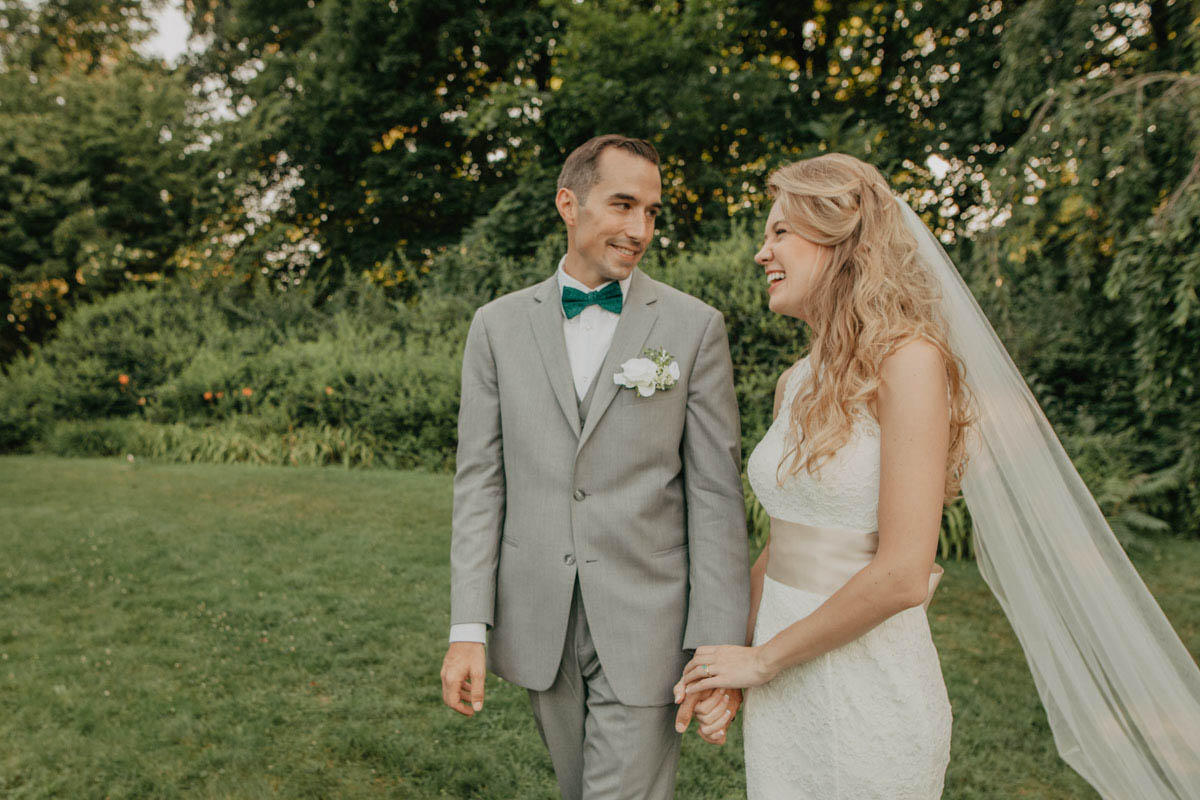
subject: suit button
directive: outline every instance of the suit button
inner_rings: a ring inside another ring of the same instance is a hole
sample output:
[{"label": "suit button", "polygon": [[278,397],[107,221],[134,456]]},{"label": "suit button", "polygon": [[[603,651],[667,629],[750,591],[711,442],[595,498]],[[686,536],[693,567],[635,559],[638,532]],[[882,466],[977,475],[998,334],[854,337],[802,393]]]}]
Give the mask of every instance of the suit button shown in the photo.
[{"label": "suit button", "polygon": [[573,495],[575,500],[580,501],[586,497],[586,493],[581,489],[576,489]]},{"label": "suit button", "polygon": [[571,554],[567,554],[564,558],[564,563],[568,566],[573,566],[575,563],[575,557]]}]

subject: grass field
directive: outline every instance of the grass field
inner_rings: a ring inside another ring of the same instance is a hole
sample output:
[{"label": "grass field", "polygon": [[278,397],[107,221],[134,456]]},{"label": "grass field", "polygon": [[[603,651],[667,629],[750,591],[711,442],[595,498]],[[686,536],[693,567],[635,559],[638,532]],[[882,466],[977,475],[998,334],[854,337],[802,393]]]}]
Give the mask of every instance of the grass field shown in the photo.
[{"label": "grass field", "polygon": [[[2,798],[551,798],[556,796],[551,768],[532,721],[524,691],[489,677],[487,707],[474,721],[460,718],[441,706],[438,675],[448,621],[449,476],[407,472],[134,464],[123,461],[0,457],[0,786]],[[1022,656],[998,607],[971,563],[952,563],[930,613],[956,719],[946,798],[1088,798],[1097,796],[1059,760]],[[1200,652],[1200,609],[1193,586],[1200,563],[1200,542],[1168,540],[1137,558],[1138,566],[1192,653]],[[677,794],[683,799],[744,797],[739,729],[727,747],[713,748],[687,735]]]}]

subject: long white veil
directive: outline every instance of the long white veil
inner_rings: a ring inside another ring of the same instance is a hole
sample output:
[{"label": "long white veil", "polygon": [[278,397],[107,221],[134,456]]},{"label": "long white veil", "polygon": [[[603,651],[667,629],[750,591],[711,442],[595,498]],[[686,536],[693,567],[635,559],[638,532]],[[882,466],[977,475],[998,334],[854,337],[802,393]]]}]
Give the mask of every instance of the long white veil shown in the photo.
[{"label": "long white veil", "polygon": [[978,433],[962,488],[973,521],[979,569],[1007,615],[1023,648],[1062,758],[1108,800],[1200,799],[1200,671],[1134,569],[995,332],[936,238],[907,204],[899,200],[906,225],[919,244],[919,255],[940,281],[951,346],[962,358],[979,411]]}]

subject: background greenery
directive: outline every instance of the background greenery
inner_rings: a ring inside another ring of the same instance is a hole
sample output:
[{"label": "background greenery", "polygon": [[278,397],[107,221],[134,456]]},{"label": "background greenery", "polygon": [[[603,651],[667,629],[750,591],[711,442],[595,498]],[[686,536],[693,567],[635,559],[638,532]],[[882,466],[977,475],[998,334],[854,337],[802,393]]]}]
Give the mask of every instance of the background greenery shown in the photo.
[{"label": "background greenery", "polygon": [[[159,464],[127,460],[0,456],[0,485],[23,501],[0,516],[0,740],[0,796],[17,800],[54,797],[91,798],[548,798],[556,796],[551,765],[534,727],[524,690],[490,677],[483,716],[467,721],[441,706],[438,674],[447,624],[450,476],[418,472]],[[971,563],[951,561],[929,614],[955,716],[946,798],[1091,798],[1097,796],[1059,759],[1030,675],[1003,614]],[[1163,539],[1134,560],[1191,653],[1200,652],[1200,612],[1191,589],[1200,558],[1193,542]],[[718,750],[687,734],[680,773],[679,797],[699,800],[745,797],[739,722],[726,746]]]},{"label": "background greenery", "polygon": [[[158,0],[44,0],[0,5],[0,347],[0,448],[12,452],[127,453],[190,461],[452,467],[459,351],[473,307],[549,274],[564,245],[551,194],[564,154],[593,134],[616,131],[648,138],[661,149],[666,209],[647,271],[707,300],[727,314],[747,445],[763,433],[774,378],[803,350],[803,331],[769,315],[751,256],[765,210],[763,178],[780,163],[829,150],[848,151],[877,165],[943,238],[1127,546],[1167,530],[1194,537],[1200,529],[1200,425],[1195,354],[1200,348],[1200,13],[1183,0],[1140,2],[794,2],[711,0],[690,3],[438,0],[312,0],[306,4],[227,0],[188,0],[184,6],[195,36],[191,52],[174,67],[137,54]],[[950,509],[942,554],[970,554],[969,519]]]},{"label": "background greenery", "polygon": [[[1200,649],[1200,622],[1190,595],[1200,523],[1200,425],[1195,354],[1200,350],[1200,14],[1189,0],[997,0],[596,2],[487,0],[185,0],[194,48],[174,66],[138,54],[160,0],[20,0],[0,3],[0,453],[0,483],[10,497],[0,524],[0,795],[7,797],[372,796],[553,796],[552,776],[520,691],[494,682],[486,715],[468,726],[439,707],[435,674],[446,627],[446,548],[461,344],[474,307],[550,274],[565,242],[550,200],[564,155],[593,134],[619,132],[651,139],[662,153],[666,213],[644,269],[723,310],[729,326],[746,453],[766,428],[775,377],[804,349],[804,332],[766,311],[762,280],[751,259],[766,211],[762,182],[775,165],[832,149],[876,164],[941,236],[1138,567],[1193,655]],[[970,519],[960,503],[945,510],[942,549],[949,575],[930,616],[957,718],[947,797],[1091,797],[1058,758],[1017,644],[971,564]],[[688,739],[680,788],[685,797],[739,797],[742,785],[738,731],[718,753]],[[311,470],[329,464],[422,469],[418,472]],[[763,510],[748,502],[755,547],[761,544]],[[186,468],[147,461],[204,462]]]}]

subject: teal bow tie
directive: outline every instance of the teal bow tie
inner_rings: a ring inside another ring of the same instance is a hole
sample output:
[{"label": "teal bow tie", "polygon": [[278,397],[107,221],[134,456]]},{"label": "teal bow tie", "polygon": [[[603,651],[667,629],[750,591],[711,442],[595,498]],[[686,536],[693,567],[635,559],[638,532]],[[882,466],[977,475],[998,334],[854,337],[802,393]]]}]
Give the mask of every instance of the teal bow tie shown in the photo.
[{"label": "teal bow tie", "polygon": [[572,319],[583,311],[587,306],[595,304],[608,311],[619,314],[622,310],[623,298],[619,283],[611,282],[600,289],[592,292],[586,292],[570,287],[564,287],[562,291],[562,304],[564,313],[568,319]]}]

